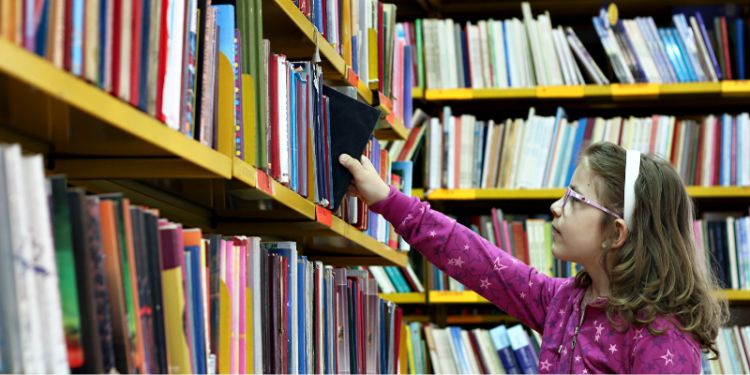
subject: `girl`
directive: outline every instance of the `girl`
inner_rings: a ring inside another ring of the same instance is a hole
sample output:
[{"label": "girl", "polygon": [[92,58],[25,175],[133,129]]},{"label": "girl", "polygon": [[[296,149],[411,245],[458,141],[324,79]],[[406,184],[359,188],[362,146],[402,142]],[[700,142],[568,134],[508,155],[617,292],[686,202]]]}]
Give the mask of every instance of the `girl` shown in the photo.
[{"label": "girl", "polygon": [[580,264],[584,269],[574,278],[553,278],[540,273],[453,220],[429,208],[429,204],[404,195],[383,182],[364,156],[361,163],[347,155],[341,155],[340,162],[355,176],[351,191],[363,198],[372,210],[383,215],[411,245],[439,268],[542,335],[542,342],[538,366],[540,373],[699,373],[701,369],[701,350],[718,355],[715,341],[719,327],[727,318],[726,302],[718,300],[711,291],[718,287],[694,241],[692,228],[693,207],[679,176],[668,162],[628,150],[610,143],[597,143],[585,150],[564,196],[551,205],[553,238],[552,253],[556,258]]}]

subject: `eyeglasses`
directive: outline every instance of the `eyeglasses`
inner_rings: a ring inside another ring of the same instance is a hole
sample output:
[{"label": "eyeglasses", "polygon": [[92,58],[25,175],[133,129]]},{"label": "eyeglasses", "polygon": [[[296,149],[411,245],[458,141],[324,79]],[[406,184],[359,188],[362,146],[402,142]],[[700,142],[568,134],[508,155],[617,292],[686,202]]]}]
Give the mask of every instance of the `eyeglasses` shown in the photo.
[{"label": "eyeglasses", "polygon": [[622,216],[608,209],[602,205],[588,198],[568,187],[565,194],[563,198],[562,206],[563,210],[568,201],[571,197],[579,201],[589,205],[600,210],[617,218],[622,218]]}]

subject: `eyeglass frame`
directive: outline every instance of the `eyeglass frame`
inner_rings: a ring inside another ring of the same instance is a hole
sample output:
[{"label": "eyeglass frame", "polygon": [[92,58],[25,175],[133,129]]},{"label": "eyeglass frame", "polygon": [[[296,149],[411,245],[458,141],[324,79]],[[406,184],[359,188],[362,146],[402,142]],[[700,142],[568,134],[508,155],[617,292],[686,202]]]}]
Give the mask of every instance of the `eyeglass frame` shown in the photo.
[{"label": "eyeglass frame", "polygon": [[622,216],[608,209],[599,203],[592,200],[577,192],[570,187],[568,187],[563,197],[562,206],[563,210],[571,196],[575,199],[581,202],[598,209],[603,212],[618,218],[622,219]]}]

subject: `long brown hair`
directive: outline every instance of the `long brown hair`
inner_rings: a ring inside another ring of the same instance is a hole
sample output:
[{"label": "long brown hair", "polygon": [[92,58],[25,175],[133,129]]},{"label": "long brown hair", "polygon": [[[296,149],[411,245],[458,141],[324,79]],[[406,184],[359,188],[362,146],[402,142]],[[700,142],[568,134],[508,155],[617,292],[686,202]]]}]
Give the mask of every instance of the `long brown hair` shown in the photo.
[{"label": "long brown hair", "polygon": [[[681,329],[692,334],[706,351],[718,355],[716,339],[720,326],[727,321],[728,314],[726,301],[718,298],[714,291],[718,289],[717,280],[710,270],[705,254],[698,251],[694,240],[693,225],[694,211],[692,202],[678,174],[666,160],[650,155],[642,155],[639,174],[635,184],[636,200],[631,229],[623,246],[616,250],[606,249],[602,260],[610,282],[610,295],[607,313],[610,322],[624,321],[637,326],[646,326],[652,334],[661,334],[651,324],[658,315],[671,315],[677,318]],[[605,142],[592,144],[582,153],[590,169],[599,178],[594,185],[601,203],[618,214],[623,212],[623,199],[626,150],[617,145]],[[614,218],[605,214],[601,230],[614,233]],[[590,276],[584,272],[577,274],[576,284],[587,287],[591,282]]]}]

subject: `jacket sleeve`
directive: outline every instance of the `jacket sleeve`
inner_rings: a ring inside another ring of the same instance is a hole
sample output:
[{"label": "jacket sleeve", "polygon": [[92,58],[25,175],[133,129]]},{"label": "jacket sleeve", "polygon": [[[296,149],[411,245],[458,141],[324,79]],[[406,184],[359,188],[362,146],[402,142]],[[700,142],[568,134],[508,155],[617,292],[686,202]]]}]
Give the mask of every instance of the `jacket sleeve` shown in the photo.
[{"label": "jacket sleeve", "polygon": [[631,358],[631,373],[701,373],[701,353],[697,344],[688,338],[689,334],[672,327],[662,334],[657,336],[651,335],[644,327],[640,334],[636,334],[635,342]]},{"label": "jacket sleeve", "polygon": [[429,261],[465,286],[477,292],[491,302],[529,327],[542,332],[548,306],[554,294],[564,279],[550,277],[523,263],[456,221],[430,208],[429,204],[405,195],[391,187],[391,191],[387,198],[371,206],[372,210],[381,214],[396,227],[396,231],[415,249],[424,255]]}]

